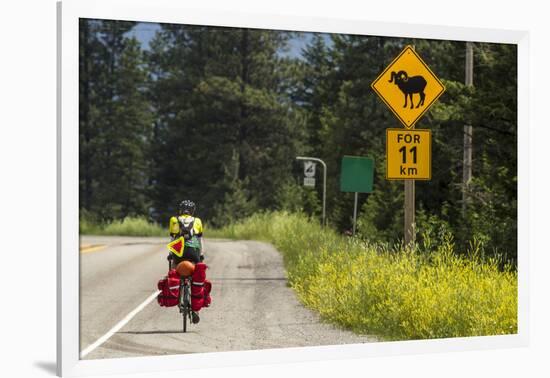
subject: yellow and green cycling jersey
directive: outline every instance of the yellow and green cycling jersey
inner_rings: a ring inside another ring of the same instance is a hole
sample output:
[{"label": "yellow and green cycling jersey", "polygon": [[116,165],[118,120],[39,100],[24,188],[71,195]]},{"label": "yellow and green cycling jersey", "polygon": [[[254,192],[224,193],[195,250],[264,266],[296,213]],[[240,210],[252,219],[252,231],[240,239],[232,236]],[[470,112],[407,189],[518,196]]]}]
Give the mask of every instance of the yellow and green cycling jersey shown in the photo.
[{"label": "yellow and green cycling jersey", "polygon": [[[190,239],[185,241],[185,246],[196,248],[201,248],[201,243],[198,237],[202,237],[203,231],[203,227],[201,219],[197,217],[194,217],[193,226],[194,235]],[[184,219],[191,217],[191,215],[181,215],[178,217],[174,216],[170,218],[169,231],[171,236],[174,237],[180,235],[180,224],[178,218],[182,219],[182,224]]]}]

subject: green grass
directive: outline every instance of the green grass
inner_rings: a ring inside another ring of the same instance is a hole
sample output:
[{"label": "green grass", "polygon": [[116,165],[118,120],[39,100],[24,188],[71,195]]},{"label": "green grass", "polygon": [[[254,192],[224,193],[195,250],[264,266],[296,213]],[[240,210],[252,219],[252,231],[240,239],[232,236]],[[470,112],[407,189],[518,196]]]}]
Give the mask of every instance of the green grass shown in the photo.
[{"label": "green grass", "polygon": [[473,255],[469,257],[459,256],[450,241],[444,242],[430,252],[405,250],[397,247],[369,244],[353,238],[341,236],[302,215],[282,213],[262,213],[219,230],[208,231],[208,237],[218,237],[261,240],[273,243],[283,255],[290,283],[300,299],[306,306],[319,312],[324,319],[359,333],[372,334],[388,340],[420,339],[509,334],[517,333],[517,274],[511,269],[499,269],[497,260],[483,261]]},{"label": "green grass", "polygon": [[80,219],[80,233],[87,235],[109,235],[132,236],[167,236],[168,232],[167,228],[163,228],[157,224],[148,222],[145,218],[139,217],[127,217],[122,220],[114,221],[107,223],[100,224],[83,218]]}]

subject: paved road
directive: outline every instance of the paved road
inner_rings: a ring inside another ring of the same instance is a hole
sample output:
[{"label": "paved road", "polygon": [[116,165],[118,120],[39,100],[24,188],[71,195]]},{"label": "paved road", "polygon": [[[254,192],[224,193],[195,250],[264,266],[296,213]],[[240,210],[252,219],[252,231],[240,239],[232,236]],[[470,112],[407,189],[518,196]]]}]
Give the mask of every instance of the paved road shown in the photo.
[{"label": "paved road", "polygon": [[[182,320],[177,308],[161,308],[154,300],[144,305],[156,289],[157,280],[167,272],[165,238],[102,237],[82,236],[81,241],[81,280],[80,323],[81,351],[88,351],[83,359],[90,359],[257,349],[370,342],[375,341],[375,337],[359,336],[320,322],[316,314],[301,305],[287,284],[281,256],[270,244],[252,241],[205,240],[209,269],[206,274],[213,284],[211,308],[202,309],[200,324],[190,326],[186,335],[181,332]],[[114,332],[108,332],[133,312],[134,316]],[[98,340],[104,341],[100,346]]]}]

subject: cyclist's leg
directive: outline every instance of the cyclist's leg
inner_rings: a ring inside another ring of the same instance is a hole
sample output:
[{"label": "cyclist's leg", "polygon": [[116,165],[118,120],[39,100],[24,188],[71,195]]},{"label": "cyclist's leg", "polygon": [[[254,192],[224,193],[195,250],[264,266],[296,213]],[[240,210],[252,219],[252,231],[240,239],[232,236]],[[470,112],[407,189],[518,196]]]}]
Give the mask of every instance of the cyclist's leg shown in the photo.
[{"label": "cyclist's leg", "polygon": [[175,264],[175,259],[178,257],[171,253],[170,254],[168,257],[169,265],[169,270],[174,269],[176,269],[175,268],[177,264]]}]

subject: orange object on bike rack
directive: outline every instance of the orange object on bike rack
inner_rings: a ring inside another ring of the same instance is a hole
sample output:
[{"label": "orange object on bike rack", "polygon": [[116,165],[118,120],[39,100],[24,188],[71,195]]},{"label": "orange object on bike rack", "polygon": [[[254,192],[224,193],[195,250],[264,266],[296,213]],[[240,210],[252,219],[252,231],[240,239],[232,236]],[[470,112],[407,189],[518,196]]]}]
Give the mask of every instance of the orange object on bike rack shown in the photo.
[{"label": "orange object on bike rack", "polygon": [[177,265],[176,269],[177,273],[181,276],[187,277],[192,275],[195,270],[195,266],[192,262],[188,261],[182,261]]}]

